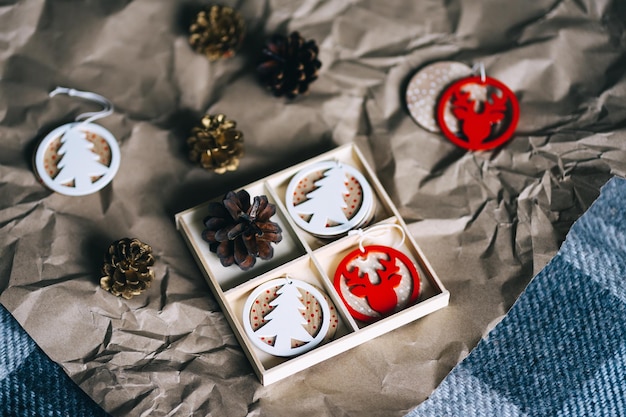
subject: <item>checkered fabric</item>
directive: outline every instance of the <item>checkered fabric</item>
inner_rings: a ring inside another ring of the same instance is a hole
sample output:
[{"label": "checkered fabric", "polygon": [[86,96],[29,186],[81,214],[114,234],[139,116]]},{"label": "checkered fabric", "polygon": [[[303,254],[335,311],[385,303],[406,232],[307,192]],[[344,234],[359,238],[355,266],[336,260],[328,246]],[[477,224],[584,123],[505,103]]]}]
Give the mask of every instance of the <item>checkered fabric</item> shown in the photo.
[{"label": "checkered fabric", "polygon": [[448,416],[626,416],[626,180],[614,178],[602,189],[601,196],[571,229],[557,256],[535,277],[504,319],[499,323],[465,360],[452,371],[428,400],[409,413],[409,417]]},{"label": "checkered fabric", "polygon": [[27,334],[20,325],[4,307],[0,304],[0,416],[7,417],[43,416],[56,417],[68,417],[109,416],[94,403],[64,372],[57,364],[50,360]]}]

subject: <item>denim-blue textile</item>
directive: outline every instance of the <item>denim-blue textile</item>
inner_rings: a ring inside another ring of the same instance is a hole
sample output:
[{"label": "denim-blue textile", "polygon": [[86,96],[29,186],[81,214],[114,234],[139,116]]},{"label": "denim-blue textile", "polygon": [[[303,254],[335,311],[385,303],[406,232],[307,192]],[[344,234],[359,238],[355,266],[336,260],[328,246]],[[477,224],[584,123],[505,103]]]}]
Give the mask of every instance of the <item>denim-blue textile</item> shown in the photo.
[{"label": "denim-blue textile", "polygon": [[626,180],[614,178],[603,187],[600,197],[573,226],[559,252],[531,282],[503,320],[497,325],[466,359],[455,368],[427,400],[407,415],[411,417],[476,416],[626,416]]},{"label": "denim-blue textile", "polygon": [[0,416],[7,417],[47,416],[54,417],[74,417],[109,416],[70,379],[58,365],[48,358],[6,309],[0,304]]}]

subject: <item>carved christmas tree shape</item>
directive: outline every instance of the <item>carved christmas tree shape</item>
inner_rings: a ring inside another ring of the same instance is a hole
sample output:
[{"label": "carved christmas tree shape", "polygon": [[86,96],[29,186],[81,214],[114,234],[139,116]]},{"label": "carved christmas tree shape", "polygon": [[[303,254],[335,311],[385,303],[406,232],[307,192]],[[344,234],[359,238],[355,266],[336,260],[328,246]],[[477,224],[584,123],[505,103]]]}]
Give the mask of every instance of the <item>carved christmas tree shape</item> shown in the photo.
[{"label": "carved christmas tree shape", "polygon": [[347,207],[344,196],[348,194],[346,183],[347,179],[345,170],[337,166],[324,172],[323,177],[319,180],[315,182],[316,189],[305,196],[309,199],[296,206],[297,213],[311,215],[310,219],[308,223],[312,228],[319,229],[329,226],[329,222],[336,224],[346,224],[349,220],[344,213],[343,209]]},{"label": "carved christmas tree shape", "polygon": [[331,237],[338,236],[358,227],[362,227],[373,216],[374,206],[373,191],[364,176],[352,166],[334,161],[324,161],[312,165],[299,171],[290,181],[287,188],[285,202],[289,213],[293,220],[303,229],[316,236],[325,237]]},{"label": "carved christmas tree shape", "polygon": [[[243,310],[244,328],[252,343],[260,349],[275,356],[287,357],[296,355],[312,349],[321,343],[329,331],[331,316],[330,307],[323,294],[315,287],[303,281],[283,278],[269,281],[259,286],[248,296]],[[318,331],[313,334],[306,330],[307,319],[303,315],[305,307],[302,302],[303,292],[307,292],[315,298],[320,307],[321,324]],[[250,320],[250,313],[257,303],[260,294],[275,290],[277,297],[270,302],[269,312],[262,318],[266,323],[261,327],[254,330]],[[275,339],[272,344],[267,343],[266,339]],[[294,344],[293,341],[304,342]]]},{"label": "carved christmas tree shape", "polygon": [[86,189],[92,185],[92,177],[100,177],[108,171],[108,167],[99,162],[100,156],[92,151],[94,144],[87,140],[85,131],[74,128],[67,131],[60,140],[62,144],[57,153],[61,158],[57,165],[59,171],[53,181],[58,184],[66,184],[74,181],[74,187],[78,190],[82,190]]},{"label": "carved christmas tree shape", "polygon": [[292,283],[284,285],[277,290],[278,297],[269,304],[274,309],[264,317],[269,322],[255,332],[258,337],[275,337],[274,347],[279,350],[290,350],[292,345],[292,338],[304,342],[309,342],[313,340],[313,336],[306,331],[303,327],[307,322],[300,312],[306,308],[301,301],[302,295],[297,286]]},{"label": "carved christmas tree shape", "polygon": [[90,194],[100,190],[112,181],[120,165],[120,153],[119,146],[115,138],[108,130],[101,126],[90,122],[78,122],[60,126],[48,134],[40,143],[35,154],[34,164],[36,173],[41,182],[53,191],[66,195],[79,196]]}]

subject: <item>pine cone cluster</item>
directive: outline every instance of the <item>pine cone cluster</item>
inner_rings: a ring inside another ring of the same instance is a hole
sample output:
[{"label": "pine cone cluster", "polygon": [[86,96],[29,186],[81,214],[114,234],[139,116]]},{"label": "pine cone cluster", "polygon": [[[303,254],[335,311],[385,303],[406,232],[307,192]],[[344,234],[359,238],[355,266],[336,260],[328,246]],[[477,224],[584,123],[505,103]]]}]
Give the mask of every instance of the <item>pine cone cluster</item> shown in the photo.
[{"label": "pine cone cluster", "polygon": [[245,24],[239,13],[233,9],[229,7],[217,5],[213,5],[199,12],[189,28],[190,33],[189,40],[190,44],[196,52],[206,55],[209,60],[216,60],[233,56],[242,43],[245,33]]},{"label": "pine cone cluster", "polygon": [[318,46],[314,40],[305,41],[298,32],[293,32],[287,37],[276,34],[271,37],[263,50],[263,56],[257,70],[262,82],[272,91],[275,96],[285,96],[290,99],[307,92],[311,83],[316,80],[321,63],[318,59]]},{"label": "pine cone cluster", "polygon": [[190,148],[189,155],[189,159],[193,162],[199,163],[204,168],[221,174],[227,171],[235,171],[239,165],[239,161],[243,154],[243,133],[235,129],[236,121],[228,120],[224,114],[212,115],[206,114],[201,120],[200,125],[193,128],[187,142]]},{"label": "pine cone cluster", "polygon": [[208,207],[208,216],[203,220],[205,228],[202,233],[203,239],[209,243],[210,250],[218,255],[222,265],[226,267],[235,264],[242,270],[247,270],[255,266],[257,256],[266,261],[273,257],[273,250],[272,243],[277,244],[282,240],[282,231],[279,225],[269,220],[276,212],[276,205],[269,203],[265,195],[255,196],[251,205],[249,192],[242,190],[238,192],[229,191],[222,202],[211,202]]},{"label": "pine cone cluster", "polygon": [[104,258],[104,263],[102,271],[105,276],[101,278],[100,283],[101,287],[114,295],[129,299],[143,291],[150,286],[154,276],[153,271],[148,268],[154,264],[154,260],[151,247],[137,239],[123,238],[111,244]]}]

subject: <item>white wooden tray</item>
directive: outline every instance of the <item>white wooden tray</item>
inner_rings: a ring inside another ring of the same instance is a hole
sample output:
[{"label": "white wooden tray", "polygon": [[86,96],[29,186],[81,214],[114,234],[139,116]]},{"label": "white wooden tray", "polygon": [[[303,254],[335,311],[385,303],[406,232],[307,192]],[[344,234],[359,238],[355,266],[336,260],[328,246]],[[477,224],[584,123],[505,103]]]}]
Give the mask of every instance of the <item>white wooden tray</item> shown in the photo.
[{"label": "white wooden tray", "polygon": [[[265,261],[258,259],[254,267],[246,272],[236,266],[223,267],[215,253],[210,252],[208,243],[203,240],[201,235],[208,202],[177,214],[176,222],[245,353],[262,383],[268,385],[417,319],[448,305],[449,294],[409,233],[404,222],[356,145],[350,143],[243,187],[251,196],[266,195],[271,203],[276,205],[276,213],[271,220],[279,224],[283,231],[283,240],[275,246],[272,260]],[[376,234],[376,244],[391,246],[398,243],[399,229],[404,231],[406,239],[398,249],[407,255],[414,264],[421,277],[421,293],[418,299],[400,311],[372,323],[366,323],[353,319],[333,285],[333,277],[339,263],[347,253],[358,247],[359,235],[349,235],[332,239],[321,239],[299,228],[289,215],[285,206],[285,194],[289,181],[297,172],[311,164],[328,160],[334,160],[356,167],[367,180],[374,191],[376,208],[374,219],[368,226],[390,224],[389,233]],[[261,283],[286,275],[314,285],[326,292],[336,309],[339,323],[333,339],[298,356],[288,358],[273,356],[257,348],[247,336],[243,326],[244,304],[249,294]],[[215,201],[220,201],[224,196],[216,196]]]}]

